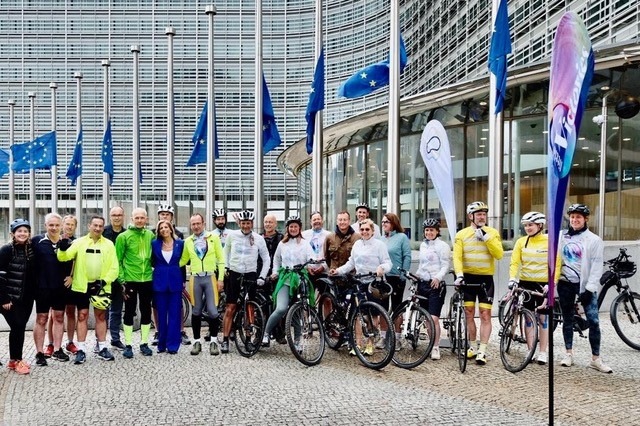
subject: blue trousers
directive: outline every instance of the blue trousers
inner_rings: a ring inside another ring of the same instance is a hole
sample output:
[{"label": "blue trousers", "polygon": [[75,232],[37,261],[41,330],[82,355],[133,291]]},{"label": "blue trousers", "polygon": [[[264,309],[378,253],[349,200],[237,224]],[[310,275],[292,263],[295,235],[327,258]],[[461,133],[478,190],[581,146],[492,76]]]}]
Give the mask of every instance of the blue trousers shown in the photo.
[{"label": "blue trousers", "polygon": [[166,350],[174,352],[179,350],[181,342],[181,330],[182,316],[181,312],[182,306],[181,301],[182,291],[172,292],[159,292],[155,291],[153,295],[158,317],[158,323],[156,326],[158,333],[158,350],[162,351]]}]

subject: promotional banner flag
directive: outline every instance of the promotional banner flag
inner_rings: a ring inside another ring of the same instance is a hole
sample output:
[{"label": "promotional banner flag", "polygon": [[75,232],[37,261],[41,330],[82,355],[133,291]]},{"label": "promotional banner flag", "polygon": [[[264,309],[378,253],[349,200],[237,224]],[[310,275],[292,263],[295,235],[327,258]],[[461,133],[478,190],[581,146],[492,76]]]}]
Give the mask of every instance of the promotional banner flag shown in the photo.
[{"label": "promotional banner flag", "polygon": [[500,0],[500,2],[494,24],[491,40],[489,56],[489,69],[496,77],[496,83],[495,114],[502,112],[506,90],[507,72],[507,55],[512,52],[509,28],[507,0]]},{"label": "promotional banner flag", "polygon": [[455,195],[453,183],[453,175],[449,141],[445,130],[442,124],[436,120],[432,120],[427,123],[421,137],[420,152],[436,191],[443,209],[449,230],[450,239],[452,240],[456,232],[456,218]]},{"label": "promotional banner flag", "polygon": [[103,172],[108,174],[109,178],[109,182],[110,186],[113,183],[114,173],[113,146],[111,124],[111,120],[108,119],[106,128],[104,133],[102,145],[102,151],[101,155],[103,164]]},{"label": "promotional banner flag", "polygon": [[[370,65],[358,71],[344,82],[338,89],[338,97],[355,98],[367,95],[389,84],[389,57],[386,60]],[[408,58],[404,42],[402,37],[400,37],[400,73],[402,73],[408,62]]]},{"label": "promotional banner flag", "polygon": [[56,142],[56,132],[52,131],[41,136],[37,137],[33,141],[20,144],[15,144],[11,146],[14,161],[11,167],[17,173],[26,173],[33,169],[50,169],[50,166],[57,165]]},{"label": "promotional banner flag", "polygon": [[274,111],[272,103],[265,78],[263,73],[262,77],[263,85],[263,103],[262,107],[263,129],[263,155],[265,155],[277,147],[282,143],[276,123]]},{"label": "promotional banner flag", "polygon": [[78,177],[82,175],[82,155],[83,131],[81,125],[79,130],[73,156],[71,162],[68,167],[66,175],[71,181],[71,185],[75,187]]},{"label": "promotional banner flag", "polygon": [[0,178],[4,177],[5,175],[9,173],[10,169],[9,161],[10,159],[10,155],[8,151],[4,149],[0,149]]},{"label": "promotional banner flag", "polygon": [[576,143],[594,68],[594,56],[590,40],[585,25],[575,12],[567,12],[561,19],[555,35],[551,60],[548,109],[549,113],[548,152],[548,185],[547,192],[549,249],[548,253],[549,307],[554,305],[554,283],[559,240],[569,177]]},{"label": "promotional banner flag", "polygon": [[315,126],[315,122],[316,113],[324,109],[325,103],[325,92],[324,49],[322,49],[318,58],[315,71],[305,117],[307,122],[306,134],[307,134],[306,148],[309,155],[313,152],[313,143]]},{"label": "promotional banner flag", "polygon": [[[197,164],[206,164],[207,160],[207,125],[208,103],[205,102],[195,130],[192,139],[194,145],[192,153],[187,163],[187,166],[193,166]],[[215,159],[219,159],[219,151],[218,140],[217,125],[213,127],[215,128],[214,138],[214,144]],[[215,105],[214,107],[214,118],[215,116]]]}]

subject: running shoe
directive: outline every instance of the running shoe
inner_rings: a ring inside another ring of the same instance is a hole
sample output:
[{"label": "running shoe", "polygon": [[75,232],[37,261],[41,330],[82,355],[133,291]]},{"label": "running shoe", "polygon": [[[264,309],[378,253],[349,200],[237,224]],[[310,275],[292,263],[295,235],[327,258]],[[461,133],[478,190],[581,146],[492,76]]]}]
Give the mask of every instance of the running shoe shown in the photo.
[{"label": "running shoe", "polygon": [[217,342],[214,341],[210,343],[210,355],[216,356],[219,355],[220,351]]},{"label": "running shoe", "polygon": [[54,345],[52,344],[48,344],[45,349],[44,353],[44,357],[46,358],[50,358],[51,357],[53,352],[54,352]]},{"label": "running shoe", "polygon": [[363,352],[362,351],[363,355],[368,356],[373,355],[374,351],[374,348],[372,343],[367,343],[367,344]]},{"label": "running shoe", "polygon": [[[73,354],[76,354],[78,350],[77,346],[74,344],[75,343],[71,341],[67,343],[66,347],[65,347],[67,351]],[[52,351],[53,353],[53,345],[51,345]]]},{"label": "running shoe", "polygon": [[573,355],[569,353],[566,353],[561,361],[561,366],[568,367],[572,366],[573,364]]},{"label": "running shoe", "polygon": [[601,358],[597,358],[596,360],[592,360],[589,365],[589,367],[597,370],[604,373],[612,373],[612,369],[610,367],[603,363]]},{"label": "running shoe", "polygon": [[18,374],[25,375],[30,373],[30,365],[26,362],[23,360],[19,360],[21,361],[17,361],[17,362],[14,369]]},{"label": "running shoe", "polygon": [[11,370],[15,370],[18,363],[18,361],[16,360],[10,360],[7,365],[7,369]]},{"label": "running shoe", "polygon": [[433,347],[433,348],[431,352],[431,359],[434,360],[440,360],[441,358],[440,351],[439,347]]},{"label": "running shoe", "polygon": [[38,352],[36,355],[36,364],[40,366],[47,366],[47,362],[43,353],[42,352]]},{"label": "running shoe", "polygon": [[69,361],[69,356],[60,348],[52,354],[52,357],[54,360],[64,362]]},{"label": "running shoe", "polygon": [[487,361],[487,358],[484,352],[478,352],[476,356],[476,364],[481,365],[486,365]]},{"label": "running shoe", "polygon": [[115,359],[114,355],[109,351],[107,347],[105,347],[98,353],[98,357],[103,360],[108,361],[114,361]]},{"label": "running shoe", "polygon": [[190,354],[196,356],[194,355],[199,355],[201,352],[201,343],[198,341],[197,341],[193,343],[193,345]]},{"label": "running shoe", "polygon": [[181,334],[181,344],[184,345],[190,345],[191,343],[191,342],[187,335],[185,331],[182,331]]},{"label": "running shoe", "polygon": [[141,352],[143,356],[152,356],[153,352],[152,351],[149,347],[148,344],[141,344],[140,347],[140,352]]},{"label": "running shoe", "polygon": [[545,352],[540,352],[537,357],[536,362],[540,365],[545,365],[548,361],[548,354]]},{"label": "running shoe", "polygon": [[123,357],[129,359],[133,358],[134,356],[132,348],[132,346],[127,344],[123,352]]},{"label": "running shoe", "polygon": [[151,343],[152,346],[157,346],[158,344],[159,335],[158,332],[155,332]]},{"label": "running shoe", "polygon": [[112,339],[111,344],[112,348],[114,348],[122,351],[126,349],[126,347],[122,341],[113,341]]},{"label": "running shoe", "polygon": [[228,353],[229,351],[229,344],[228,340],[223,340],[223,341],[220,347],[221,353]]},{"label": "running shoe", "polygon": [[82,350],[78,350],[75,355],[74,364],[81,364],[85,363],[86,359],[86,355],[84,351]]}]

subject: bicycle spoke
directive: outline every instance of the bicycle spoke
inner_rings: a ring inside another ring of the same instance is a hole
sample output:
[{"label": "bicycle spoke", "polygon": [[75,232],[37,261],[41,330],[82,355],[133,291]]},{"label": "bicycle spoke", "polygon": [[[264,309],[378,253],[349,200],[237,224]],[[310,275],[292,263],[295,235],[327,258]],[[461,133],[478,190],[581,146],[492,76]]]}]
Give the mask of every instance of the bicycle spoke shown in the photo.
[{"label": "bicycle spoke", "polygon": [[[414,368],[421,364],[428,356],[434,344],[435,326],[431,315],[421,307],[414,305],[409,313],[406,313],[406,309],[402,309],[395,313],[392,321],[395,325],[398,321],[398,318],[402,319],[400,333],[400,338],[396,337],[396,348],[393,358],[393,362],[397,365],[404,368]],[[406,329],[405,326],[405,316],[410,316],[406,320]]]},{"label": "bicycle spoke", "polygon": [[501,331],[500,350],[501,359],[506,369],[511,372],[518,372],[525,368],[532,358],[537,345],[538,333],[538,326],[537,321],[532,312],[526,309],[522,309],[514,315],[509,315],[505,320],[505,325]]},{"label": "bicycle spoke", "polygon": [[640,294],[633,292],[621,293],[613,302],[610,311],[611,321],[617,334],[625,343],[636,350],[640,350]]},{"label": "bicycle spoke", "polygon": [[290,308],[286,318],[286,330],[287,340],[294,356],[301,362],[306,365],[310,366],[318,364],[322,358],[324,351],[325,337],[323,328],[318,315],[312,307],[302,302],[298,302]]}]

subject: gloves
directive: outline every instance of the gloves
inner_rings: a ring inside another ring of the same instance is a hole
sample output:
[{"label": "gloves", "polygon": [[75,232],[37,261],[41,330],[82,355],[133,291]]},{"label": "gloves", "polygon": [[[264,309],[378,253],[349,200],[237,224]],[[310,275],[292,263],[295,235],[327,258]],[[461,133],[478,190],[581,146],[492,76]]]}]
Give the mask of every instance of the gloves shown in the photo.
[{"label": "gloves", "polygon": [[265,283],[265,279],[263,278],[259,278],[256,280],[256,284],[260,287],[263,287]]},{"label": "gloves", "polygon": [[579,300],[586,312],[586,307],[591,303],[593,299],[594,293],[588,290],[586,290],[579,296]]},{"label": "gloves", "polygon": [[548,285],[545,285],[542,290],[543,294],[547,294],[548,292]]},{"label": "gloves", "polygon": [[457,288],[458,287],[464,284],[464,277],[462,276],[458,276],[454,282],[454,284]]},{"label": "gloves", "polygon": [[518,281],[514,279],[511,279],[508,284],[508,289],[512,289],[518,285]]},{"label": "gloves", "polygon": [[64,239],[60,239],[57,246],[61,251],[66,251],[71,245],[71,240],[67,238],[62,238]]},{"label": "gloves", "polygon": [[489,238],[489,235],[481,228],[477,228],[475,231],[475,235],[478,240],[486,242]]}]

